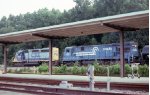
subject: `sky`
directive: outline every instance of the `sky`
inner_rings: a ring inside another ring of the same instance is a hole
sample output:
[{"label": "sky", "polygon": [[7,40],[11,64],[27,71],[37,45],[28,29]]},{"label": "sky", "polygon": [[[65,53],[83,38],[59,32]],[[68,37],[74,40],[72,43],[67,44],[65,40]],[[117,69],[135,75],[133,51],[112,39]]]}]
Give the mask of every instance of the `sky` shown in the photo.
[{"label": "sky", "polygon": [[37,9],[47,8],[51,10],[52,8],[59,9],[61,11],[63,11],[65,8],[66,10],[70,9],[75,6],[75,2],[74,4],[73,0],[0,0],[0,18],[2,18],[4,16],[8,17],[10,14],[15,15],[15,16],[20,14],[24,14],[28,12],[32,13],[33,12],[39,10]]}]

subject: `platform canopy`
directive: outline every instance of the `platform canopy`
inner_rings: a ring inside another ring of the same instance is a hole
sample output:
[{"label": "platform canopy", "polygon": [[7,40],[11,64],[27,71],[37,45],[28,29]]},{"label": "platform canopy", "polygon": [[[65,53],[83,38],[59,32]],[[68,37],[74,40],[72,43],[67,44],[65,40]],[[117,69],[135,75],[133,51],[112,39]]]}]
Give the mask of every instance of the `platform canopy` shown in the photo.
[{"label": "platform canopy", "polygon": [[145,10],[145,11],[134,12],[123,14],[98,18],[87,20],[80,21],[69,23],[62,24],[39,28],[27,30],[15,32],[3,34],[0,34],[0,43],[5,44],[9,44],[25,42],[42,40],[51,39],[57,39],[61,38],[79,36],[88,35],[104,33],[112,32],[116,32],[121,30],[124,31],[132,31],[144,28],[148,28],[149,26],[149,10]]}]

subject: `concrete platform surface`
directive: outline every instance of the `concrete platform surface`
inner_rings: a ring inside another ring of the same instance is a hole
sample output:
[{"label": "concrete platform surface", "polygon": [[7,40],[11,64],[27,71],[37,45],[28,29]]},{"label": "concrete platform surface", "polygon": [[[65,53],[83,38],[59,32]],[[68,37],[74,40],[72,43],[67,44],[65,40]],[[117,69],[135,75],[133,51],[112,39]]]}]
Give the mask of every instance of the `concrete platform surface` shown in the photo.
[{"label": "concrete platform surface", "polygon": [[[13,77],[20,78],[35,79],[44,79],[55,80],[59,80],[74,81],[89,81],[89,80],[88,76],[84,76],[72,75],[45,75],[29,74],[0,74],[0,78],[3,77]],[[118,77],[110,77],[110,82],[114,82],[129,83],[149,83],[149,77],[144,77],[138,78],[136,77],[133,79],[125,77],[124,78]],[[108,79],[107,76],[95,76],[94,80],[97,82],[107,82]]]},{"label": "concrete platform surface", "polygon": [[8,91],[0,90],[0,95],[36,95],[34,94],[24,93],[16,92]]}]

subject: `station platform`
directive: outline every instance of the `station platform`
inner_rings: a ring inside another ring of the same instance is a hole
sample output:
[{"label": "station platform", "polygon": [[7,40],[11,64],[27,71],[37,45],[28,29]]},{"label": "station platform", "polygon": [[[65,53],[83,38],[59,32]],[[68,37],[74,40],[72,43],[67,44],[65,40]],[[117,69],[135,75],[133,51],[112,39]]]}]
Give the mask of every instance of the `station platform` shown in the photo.
[{"label": "station platform", "polygon": [[34,94],[24,93],[18,92],[8,91],[0,90],[0,95],[36,95]]},{"label": "station platform", "polygon": [[[29,74],[0,74],[0,78],[7,77],[13,78],[17,78],[32,79],[40,79],[45,80],[43,79],[48,80],[52,80],[67,81],[89,81],[89,80],[88,76],[84,76],[72,75],[45,75]],[[144,77],[138,78],[136,77],[132,79],[133,78],[129,78],[125,77],[124,78],[118,77],[110,77],[110,82],[117,83],[140,83],[149,84],[149,77]],[[107,82],[108,79],[107,76],[95,76],[94,80],[96,81],[94,82]]]}]

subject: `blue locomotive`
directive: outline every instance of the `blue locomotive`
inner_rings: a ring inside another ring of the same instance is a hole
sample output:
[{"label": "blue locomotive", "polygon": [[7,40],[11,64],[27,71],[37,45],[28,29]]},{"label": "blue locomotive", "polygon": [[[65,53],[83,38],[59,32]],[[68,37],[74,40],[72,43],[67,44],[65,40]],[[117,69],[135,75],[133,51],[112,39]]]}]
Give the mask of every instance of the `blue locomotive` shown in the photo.
[{"label": "blue locomotive", "polygon": [[141,52],[142,58],[142,63],[147,64],[149,64],[149,45],[145,45],[142,50],[142,54]]},{"label": "blue locomotive", "polygon": [[[86,63],[90,62],[90,63],[96,60],[99,61],[105,62],[112,61],[119,61],[120,59],[120,44],[118,43],[113,43],[111,44],[104,44],[98,45],[76,46],[66,47],[64,51],[62,60],[64,64],[70,62],[74,62],[78,61],[82,63]],[[124,58],[127,63],[131,63],[131,61],[136,60],[137,60],[139,56],[138,45],[137,43],[132,41],[133,42],[125,42],[124,45]]]},{"label": "blue locomotive", "polygon": [[[49,60],[49,48],[43,48],[41,49],[34,49],[20,50],[17,52],[16,53],[14,58],[13,63],[17,63],[14,65],[18,66],[18,64],[22,66],[29,65],[38,65],[43,62],[47,62],[48,64]],[[55,47],[53,47],[52,50],[52,59],[53,63],[56,62],[54,63],[58,62],[59,58],[59,49]]]}]

